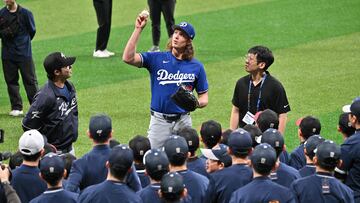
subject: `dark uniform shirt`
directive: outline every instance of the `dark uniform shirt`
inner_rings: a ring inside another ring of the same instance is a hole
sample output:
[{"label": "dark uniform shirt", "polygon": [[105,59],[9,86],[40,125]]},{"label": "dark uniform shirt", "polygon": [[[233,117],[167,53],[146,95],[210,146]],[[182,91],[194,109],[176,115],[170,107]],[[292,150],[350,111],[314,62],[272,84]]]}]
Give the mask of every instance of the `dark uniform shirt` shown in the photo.
[{"label": "dark uniform shirt", "polygon": [[200,174],[206,177],[208,177],[209,174],[206,171],[206,160],[201,158],[195,157],[197,158],[188,159],[187,162],[187,168],[190,170]]},{"label": "dark uniform shirt", "polygon": [[232,193],[236,190],[251,182],[253,175],[251,168],[244,164],[236,164],[229,167],[215,172],[210,174],[212,180],[211,181],[210,189],[208,191],[208,195],[210,195],[211,202],[226,203],[228,202],[230,198]]},{"label": "dark uniform shirt", "polygon": [[75,203],[77,202],[78,194],[67,191],[66,191],[61,188],[61,189],[52,190],[48,190],[36,198],[30,201],[30,203],[50,203],[54,202],[65,203]]},{"label": "dark uniform shirt", "polygon": [[306,158],[304,152],[304,145],[303,143],[300,145],[295,149],[293,151],[290,155],[289,165],[298,170],[305,166],[306,164]]},{"label": "dark uniform shirt", "polygon": [[233,193],[229,202],[231,203],[235,203],[266,202],[272,202],[291,203],[295,203],[294,196],[290,190],[276,183],[271,181],[268,177],[256,177],[250,183],[239,189],[234,192]]},{"label": "dark uniform shirt", "polygon": [[275,171],[277,172],[272,172],[270,175],[270,179],[275,182],[283,186],[288,188],[294,180],[295,180],[301,177],[298,171],[295,169],[285,164],[280,162],[279,168]]},{"label": "dark uniform shirt", "polygon": [[145,167],[142,165],[137,164],[135,163],[134,165],[136,169],[136,172],[140,180],[142,188],[144,188],[150,184],[150,178],[146,175],[145,174]]},{"label": "dark uniform shirt", "polygon": [[93,185],[85,189],[80,195],[78,199],[78,203],[112,203],[116,202],[129,203],[142,203],[142,201],[140,197],[132,190],[125,184],[119,183],[121,182],[117,182],[106,180],[105,181],[99,184],[95,185]]},{"label": "dark uniform shirt", "polygon": [[39,175],[40,171],[38,167],[27,166],[27,165],[22,164],[21,166],[12,171],[12,177],[11,184],[16,191],[22,203],[26,203],[43,193],[47,188],[47,186],[46,182],[41,179]]},{"label": "dark uniform shirt", "polygon": [[[281,83],[275,78],[271,76],[269,72],[266,72],[267,75],[261,89],[261,98],[259,107],[258,111],[262,111],[266,109],[270,109],[274,111],[278,114],[286,113],[290,111],[290,107],[288,101],[285,90]],[[236,84],[232,100],[233,105],[239,108],[239,127],[243,127],[247,124],[242,121],[248,110],[248,101],[249,85],[251,77],[250,75],[246,75],[238,80]],[[254,87],[253,83],[251,83],[250,112],[255,115],[257,111],[257,104],[260,92],[261,82]]]},{"label": "dark uniform shirt", "polygon": [[[97,184],[103,182],[107,176],[108,170],[105,166],[106,162],[107,162],[110,155],[111,149],[108,145],[98,145],[94,146],[92,150],[79,159],[78,159],[73,162],[70,174],[68,178],[66,189],[72,192],[78,192],[79,188],[82,192],[82,190],[91,185]],[[141,188],[141,184],[139,178],[136,173],[134,166],[132,172],[128,176],[126,181],[130,188],[138,192]]]},{"label": "dark uniform shirt", "polygon": [[200,203],[204,202],[206,194],[207,189],[209,184],[209,180],[204,176],[190,170],[184,170],[182,171],[176,171],[181,175],[182,175],[185,186],[188,190],[188,193],[191,198],[193,203]]},{"label": "dark uniform shirt", "polygon": [[360,129],[357,129],[355,133],[350,137],[344,141],[344,142],[341,146],[341,158],[343,162],[342,167],[345,171],[348,171],[348,174],[344,183],[348,186],[354,191],[355,199],[356,200],[360,202]]},{"label": "dark uniform shirt", "polygon": [[306,165],[302,168],[299,171],[299,172],[301,176],[301,177],[305,177],[315,174],[316,170],[316,167],[312,164],[308,164]]},{"label": "dark uniform shirt", "polygon": [[347,186],[343,184],[338,180],[336,178],[332,177],[330,173],[316,173],[316,174],[296,180],[291,186],[291,189],[294,194],[298,202],[309,202],[324,203],[328,203],[343,202],[350,203],[354,202],[353,191]]}]

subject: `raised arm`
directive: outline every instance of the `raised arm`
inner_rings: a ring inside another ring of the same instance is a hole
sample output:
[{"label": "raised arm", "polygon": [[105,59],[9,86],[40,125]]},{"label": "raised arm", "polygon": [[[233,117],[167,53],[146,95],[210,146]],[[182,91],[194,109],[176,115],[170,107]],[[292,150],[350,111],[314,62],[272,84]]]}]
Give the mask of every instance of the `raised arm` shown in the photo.
[{"label": "raised arm", "polygon": [[125,63],[138,67],[140,67],[142,64],[141,57],[139,53],[136,53],[136,46],[138,41],[140,37],[140,35],[143,29],[146,25],[148,16],[145,16],[139,15],[136,20],[135,24],[135,28],[132,34],[127,43],[123,53],[123,58],[122,58]]}]

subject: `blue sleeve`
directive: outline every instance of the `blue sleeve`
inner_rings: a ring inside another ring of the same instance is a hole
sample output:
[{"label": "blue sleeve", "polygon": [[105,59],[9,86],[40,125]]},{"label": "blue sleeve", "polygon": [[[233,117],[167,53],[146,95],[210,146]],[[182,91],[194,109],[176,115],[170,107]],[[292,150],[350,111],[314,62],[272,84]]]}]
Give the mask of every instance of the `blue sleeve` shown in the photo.
[{"label": "blue sleeve", "polygon": [[151,71],[151,66],[154,52],[142,52],[144,53],[140,53],[141,58],[142,62],[142,63],[141,67],[144,67],[150,71]]},{"label": "blue sleeve", "polygon": [[33,39],[34,35],[35,37],[36,30],[34,18],[32,12],[28,11],[27,14],[27,19],[28,21],[26,23],[27,29],[31,39]]},{"label": "blue sleeve", "polygon": [[290,186],[290,190],[294,197],[294,202],[299,202],[299,201],[295,187],[295,185],[296,181],[294,181]]},{"label": "blue sleeve", "polygon": [[76,193],[80,191],[79,187],[82,180],[83,172],[83,170],[81,166],[81,159],[74,161],[72,165],[70,174],[68,178],[67,184],[65,189],[72,192]]},{"label": "blue sleeve", "polygon": [[40,130],[43,126],[43,121],[46,117],[47,116],[47,112],[51,107],[51,105],[53,102],[46,94],[39,91],[35,96],[34,100],[29,109],[29,110],[23,119],[22,124],[24,131],[32,129]]},{"label": "blue sleeve", "polygon": [[351,153],[352,146],[350,145],[345,141],[341,146],[341,157],[342,163],[341,170],[343,170],[347,171],[352,167],[353,163],[352,159],[353,157]]},{"label": "blue sleeve", "polygon": [[208,91],[208,83],[206,73],[204,68],[202,64],[201,63],[200,70],[197,80],[196,89],[196,90],[198,94],[200,94],[204,93]]},{"label": "blue sleeve", "polygon": [[132,190],[136,192],[141,190],[142,188],[141,183],[139,177],[136,172],[136,170],[133,164],[131,172],[128,177],[126,181],[126,183]]}]

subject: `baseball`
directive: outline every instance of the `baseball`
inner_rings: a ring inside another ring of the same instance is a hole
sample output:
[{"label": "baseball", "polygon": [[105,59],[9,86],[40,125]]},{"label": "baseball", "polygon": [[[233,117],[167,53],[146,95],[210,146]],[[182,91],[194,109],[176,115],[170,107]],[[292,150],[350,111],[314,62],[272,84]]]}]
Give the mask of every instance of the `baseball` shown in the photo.
[{"label": "baseball", "polygon": [[145,10],[143,10],[139,15],[142,17],[147,18],[149,15],[149,11]]}]

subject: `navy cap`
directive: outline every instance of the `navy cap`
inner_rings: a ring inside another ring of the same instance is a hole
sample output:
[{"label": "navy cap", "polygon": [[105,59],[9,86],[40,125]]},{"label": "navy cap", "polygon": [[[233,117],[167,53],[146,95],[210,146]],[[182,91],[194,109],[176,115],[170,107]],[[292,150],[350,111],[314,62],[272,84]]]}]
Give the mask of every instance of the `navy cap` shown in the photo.
[{"label": "navy cap", "polygon": [[306,139],[315,134],[320,134],[321,128],[321,124],[319,119],[315,117],[311,116],[306,116],[306,117],[298,119],[296,122],[296,125],[298,125],[304,138]]},{"label": "navy cap", "polygon": [[183,180],[183,178],[179,173],[175,172],[169,172],[162,177],[161,182],[161,192],[167,195],[168,194],[176,194],[178,195],[182,193],[185,187]]},{"label": "navy cap", "polygon": [[350,135],[354,134],[355,130],[356,130],[352,125],[349,119],[349,114],[351,113],[343,113],[339,116],[339,120],[338,125],[341,131],[347,135],[348,136],[352,136]]},{"label": "navy cap", "polygon": [[164,171],[168,172],[169,170],[169,161],[167,156],[165,152],[158,149],[152,149],[148,151],[147,151],[144,156],[143,162],[145,166],[145,168],[148,172],[149,173],[153,174],[159,172]]},{"label": "navy cap", "polygon": [[226,167],[231,165],[232,163],[232,159],[230,155],[228,155],[227,150],[228,146],[224,144],[219,144],[219,145],[211,149],[200,149],[202,154],[208,159],[212,160],[216,160],[220,161],[225,164],[223,165]]},{"label": "navy cap", "polygon": [[165,151],[169,159],[172,159],[172,157],[178,154],[181,154],[185,156],[186,157],[188,152],[189,152],[188,146],[186,140],[182,137],[176,135],[172,135],[169,139],[165,141],[164,148]]},{"label": "navy cap", "polygon": [[148,138],[144,136],[138,135],[137,135],[129,141],[129,146],[133,151],[134,155],[134,159],[138,161],[142,161],[144,156],[147,151],[151,149],[150,142]]},{"label": "navy cap", "polygon": [[258,116],[256,120],[257,125],[260,129],[263,132],[268,129],[271,128],[277,129],[279,125],[279,121],[278,114],[272,110],[270,109],[266,109],[258,114]]},{"label": "navy cap", "polygon": [[58,155],[54,153],[49,153],[43,157],[40,161],[39,166],[39,168],[42,174],[57,174],[61,175],[64,173],[65,165],[65,164],[62,158]]},{"label": "navy cap", "polygon": [[94,139],[101,138],[107,139],[109,137],[112,130],[112,122],[110,117],[104,114],[99,114],[94,116],[93,116],[90,118],[89,127],[90,134]]},{"label": "navy cap", "polygon": [[282,150],[284,146],[284,139],[280,132],[278,130],[271,128],[269,128],[269,129],[265,131],[261,137],[261,143],[266,143],[273,147],[273,148],[277,150],[277,149],[281,149]]},{"label": "navy cap", "polygon": [[114,168],[122,170],[129,170],[133,163],[133,154],[132,150],[126,145],[122,144],[114,147],[112,149],[108,160],[111,168]]},{"label": "navy cap", "polygon": [[324,140],[325,142],[325,139],[319,135],[313,135],[304,142],[304,147],[306,150],[306,154],[310,157],[314,157],[315,155],[315,150],[319,144],[321,144]]},{"label": "navy cap", "polygon": [[178,131],[178,135],[182,137],[187,141],[188,147],[190,152],[195,152],[199,147],[199,137],[196,130],[190,127],[184,127]]},{"label": "navy cap", "polygon": [[342,107],[344,108],[342,108],[344,112],[351,113],[351,114],[357,116],[355,117],[360,118],[360,97],[358,97],[354,99],[351,105],[346,105]]},{"label": "navy cap", "polygon": [[273,147],[266,143],[262,143],[262,144],[257,145],[253,151],[250,157],[251,162],[254,168],[258,170],[259,169],[261,169],[269,171],[274,167],[277,159],[276,154],[276,153]]},{"label": "navy cap", "polygon": [[252,146],[252,139],[250,133],[240,128],[231,133],[229,136],[228,141],[228,145],[231,150],[234,151],[241,153],[247,153],[250,148],[251,150]]},{"label": "navy cap", "polygon": [[63,54],[64,53],[58,52],[52,52],[54,53],[50,53],[45,59],[43,63],[43,65],[47,73],[50,75],[54,74],[54,71],[71,65],[75,63],[76,57],[68,57]]},{"label": "navy cap", "polygon": [[193,26],[190,23],[186,22],[181,22],[178,24],[173,26],[174,31],[175,30],[178,29],[184,31],[187,35],[189,38],[194,39],[195,35],[195,31]]},{"label": "navy cap", "polygon": [[340,147],[337,144],[330,140],[326,140],[317,146],[315,154],[320,164],[331,167],[335,167],[340,159],[341,153]]}]

